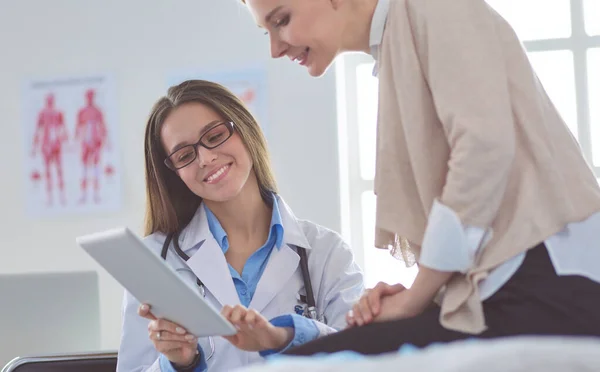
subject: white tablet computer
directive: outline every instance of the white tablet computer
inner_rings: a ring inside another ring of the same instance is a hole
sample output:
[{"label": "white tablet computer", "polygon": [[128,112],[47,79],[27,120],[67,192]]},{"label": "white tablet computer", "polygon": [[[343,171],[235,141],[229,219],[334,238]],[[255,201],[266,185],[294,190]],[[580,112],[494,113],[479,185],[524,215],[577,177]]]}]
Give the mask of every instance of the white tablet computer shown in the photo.
[{"label": "white tablet computer", "polygon": [[152,313],[157,317],[166,319],[181,325],[190,333],[198,337],[232,335],[236,333],[236,329],[209,303],[198,293],[197,288],[186,282],[157,254],[151,250],[132,232],[127,228],[119,228],[80,237],[76,239],[77,243],[104,268],[139,301],[150,305]]}]

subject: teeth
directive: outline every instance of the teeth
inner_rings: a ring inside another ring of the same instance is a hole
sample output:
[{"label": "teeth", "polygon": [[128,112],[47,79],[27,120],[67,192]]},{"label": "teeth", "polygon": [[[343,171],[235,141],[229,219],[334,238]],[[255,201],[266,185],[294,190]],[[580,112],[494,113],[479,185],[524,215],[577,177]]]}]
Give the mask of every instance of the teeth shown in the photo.
[{"label": "teeth", "polygon": [[211,182],[217,178],[221,175],[227,170],[228,166],[224,166],[221,168],[209,177],[207,179],[208,182]]}]

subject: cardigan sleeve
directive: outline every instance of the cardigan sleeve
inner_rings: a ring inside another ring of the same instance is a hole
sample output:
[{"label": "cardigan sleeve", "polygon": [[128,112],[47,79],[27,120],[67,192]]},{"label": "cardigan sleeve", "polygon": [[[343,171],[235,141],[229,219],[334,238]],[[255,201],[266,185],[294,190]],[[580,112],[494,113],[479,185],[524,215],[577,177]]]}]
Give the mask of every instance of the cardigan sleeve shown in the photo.
[{"label": "cardigan sleeve", "polygon": [[482,244],[492,233],[490,227],[498,211],[504,196],[515,153],[515,125],[509,95],[507,74],[501,41],[497,31],[499,16],[482,0],[409,0],[409,12],[415,44],[425,79],[429,85],[435,108],[444,130],[450,147],[448,170],[444,186],[430,213],[421,251],[420,263],[425,266],[444,271],[466,271],[472,266],[474,257]]},{"label": "cardigan sleeve", "polygon": [[412,0],[411,22],[414,28],[416,44],[425,77],[430,87],[438,117],[443,125],[451,149],[446,180],[439,202],[455,211],[464,224],[485,228],[489,227],[496,215],[505,192],[508,177],[515,154],[515,132],[513,115],[509,97],[507,72],[500,39],[496,29],[496,13],[482,0]]}]

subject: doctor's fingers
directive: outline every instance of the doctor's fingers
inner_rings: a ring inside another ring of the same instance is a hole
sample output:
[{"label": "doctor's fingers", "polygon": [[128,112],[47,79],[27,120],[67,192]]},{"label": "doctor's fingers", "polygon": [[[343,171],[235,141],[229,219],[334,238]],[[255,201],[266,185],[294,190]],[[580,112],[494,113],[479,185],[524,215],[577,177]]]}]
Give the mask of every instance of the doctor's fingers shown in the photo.
[{"label": "doctor's fingers", "polygon": [[151,320],[155,320],[156,318],[152,313],[150,310],[150,306],[146,304],[141,304],[138,308],[138,315],[144,318]]},{"label": "doctor's fingers", "polygon": [[245,318],[239,322],[243,330],[251,330],[262,331],[267,329],[270,324],[265,317],[260,314],[260,313],[253,309],[249,309],[246,313]]},{"label": "doctor's fingers", "polygon": [[356,326],[356,321],[354,317],[353,310],[350,310],[346,315],[346,319],[347,327],[345,328],[351,328],[355,326]]},{"label": "doctor's fingers", "polygon": [[183,335],[179,334],[175,334],[167,331],[149,331],[148,334],[149,338],[154,342],[159,342],[174,341],[186,343],[197,343],[197,339],[194,335],[190,334]]},{"label": "doctor's fingers", "polygon": [[156,319],[149,322],[148,327],[148,331],[166,331],[175,334],[184,335],[188,332],[184,328],[177,324],[163,319]]},{"label": "doctor's fingers", "polygon": [[361,300],[353,306],[352,310],[353,314],[354,321],[356,325],[361,326],[371,321],[372,319],[372,315],[371,315],[369,310],[364,308],[364,302],[362,297]]},{"label": "doctor's fingers", "polygon": [[229,319],[232,323],[236,324],[241,322],[244,321],[246,315],[248,311],[248,309],[241,305],[236,305],[233,309],[229,315]]},{"label": "doctor's fingers", "polygon": [[372,317],[375,317],[379,315],[381,307],[381,299],[386,296],[387,292],[383,287],[377,287],[372,290],[367,291],[360,301],[362,304],[362,306],[368,308]]},{"label": "doctor's fingers", "polygon": [[221,313],[221,315],[228,320],[230,319],[230,316],[233,310],[232,306],[226,305],[222,308]]},{"label": "doctor's fingers", "polygon": [[372,306],[374,302],[379,308],[380,297],[377,295],[372,295],[368,294],[363,296],[358,304],[359,305],[363,320],[367,323],[371,322],[375,318],[376,314]]},{"label": "doctor's fingers", "polygon": [[266,319],[257,311],[253,309],[249,309],[246,313],[243,322],[251,327],[263,327],[267,325],[268,323]]},{"label": "doctor's fingers", "polygon": [[196,349],[198,344],[187,343],[189,342],[169,341],[157,341],[153,343],[155,348],[159,353],[166,355],[169,360],[169,354],[178,351],[188,348],[189,349]]}]

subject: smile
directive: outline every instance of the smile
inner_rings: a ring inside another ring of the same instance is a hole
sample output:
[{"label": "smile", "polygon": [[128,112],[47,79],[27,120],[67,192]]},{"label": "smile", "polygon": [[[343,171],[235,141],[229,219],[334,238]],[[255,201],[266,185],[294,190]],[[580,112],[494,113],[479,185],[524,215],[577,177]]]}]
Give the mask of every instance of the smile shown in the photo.
[{"label": "smile", "polygon": [[208,176],[204,179],[204,182],[211,184],[216,183],[222,179],[227,173],[230,168],[231,164],[228,164],[221,167],[213,172]]},{"label": "smile", "polygon": [[309,52],[309,48],[306,48],[306,49],[304,52],[297,56],[292,59],[295,63],[296,62],[301,65],[306,65],[308,58]]}]

